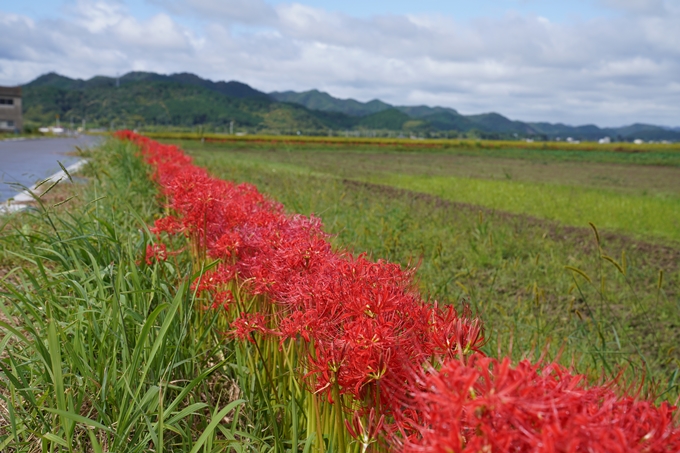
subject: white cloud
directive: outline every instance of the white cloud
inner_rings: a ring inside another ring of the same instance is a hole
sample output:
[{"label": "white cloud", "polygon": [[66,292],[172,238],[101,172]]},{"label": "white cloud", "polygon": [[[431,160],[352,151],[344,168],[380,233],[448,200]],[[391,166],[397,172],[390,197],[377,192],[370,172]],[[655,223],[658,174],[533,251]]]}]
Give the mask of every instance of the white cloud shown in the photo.
[{"label": "white cloud", "polygon": [[[141,21],[119,3],[81,0],[66,19],[44,21],[0,13],[0,83],[23,83],[51,69],[77,78],[142,69],[164,73],[187,71],[218,80],[238,79],[264,91],[320,88],[338,96],[369,100],[377,97],[392,103],[446,105],[468,114],[494,110],[513,118],[613,125],[642,121],[676,125],[680,116],[680,95],[677,83],[680,66],[680,12],[667,1],[599,0],[625,13],[615,17],[556,23],[539,16],[511,14],[497,18],[483,18],[464,23],[442,15],[388,15],[358,18],[297,3],[270,6],[262,0],[177,0],[165,4],[165,10]],[[189,15],[201,28],[186,26]]]},{"label": "white cloud", "polygon": [[604,5],[612,8],[634,13],[651,14],[663,14],[672,8],[672,2],[676,0],[600,0]]},{"label": "white cloud", "polygon": [[85,28],[91,33],[99,33],[118,24],[125,19],[124,9],[122,5],[116,2],[109,2],[99,1],[95,2],[79,0],[73,11],[75,18],[75,23]]},{"label": "white cloud", "polygon": [[154,16],[144,23],[140,23],[135,18],[127,17],[116,24],[113,31],[121,43],[133,46],[142,46],[156,50],[162,49],[179,50],[189,50],[193,47],[192,44],[196,45],[199,41],[192,42],[190,32],[182,30],[168,15],[162,14]]},{"label": "white cloud", "polygon": [[263,0],[149,0],[149,1],[167,9],[173,13],[177,14],[197,16],[206,18],[212,21],[218,20],[233,23],[253,24],[260,25],[272,23],[276,18],[276,14],[273,8]]}]

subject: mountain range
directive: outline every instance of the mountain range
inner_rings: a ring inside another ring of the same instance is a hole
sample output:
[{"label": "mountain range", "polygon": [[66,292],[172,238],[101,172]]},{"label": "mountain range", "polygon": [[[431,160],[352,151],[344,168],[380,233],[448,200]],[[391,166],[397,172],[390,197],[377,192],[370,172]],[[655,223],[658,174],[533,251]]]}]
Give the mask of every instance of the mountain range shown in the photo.
[{"label": "mountain range", "polygon": [[45,74],[23,86],[24,121],[30,127],[53,124],[58,114],[62,122],[81,123],[84,119],[89,127],[166,127],[183,128],[201,126],[226,131],[233,124],[234,130],[269,133],[326,133],[330,130],[374,131],[455,136],[473,136],[483,138],[537,137],[547,139],[566,138],[594,140],[607,136],[620,140],[680,140],[680,129],[641,124],[615,128],[600,128],[594,125],[570,126],[558,123],[514,121],[494,112],[474,115],[463,115],[451,108],[422,106],[394,106],[377,99],[367,102],[336,98],[327,93],[316,90],[301,92],[290,91],[265,93],[238,81],[214,82],[189,73],[165,75],[148,72],[131,72],[118,78],[99,76],[86,80],[69,78],[55,73]]}]

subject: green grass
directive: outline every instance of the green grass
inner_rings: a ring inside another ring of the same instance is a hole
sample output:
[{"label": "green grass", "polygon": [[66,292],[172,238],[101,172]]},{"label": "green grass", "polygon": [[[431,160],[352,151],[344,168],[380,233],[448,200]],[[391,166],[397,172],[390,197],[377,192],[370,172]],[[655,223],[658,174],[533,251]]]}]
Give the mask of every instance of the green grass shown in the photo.
[{"label": "green grass", "polygon": [[559,222],[566,225],[581,226],[593,223],[604,229],[623,232],[642,237],[656,237],[680,242],[680,196],[662,195],[639,195],[623,194],[610,190],[584,188],[580,187],[509,181],[499,181],[465,178],[421,176],[393,174],[374,176],[367,179],[373,182],[430,194],[452,201],[468,203],[518,214],[525,214]]},{"label": "green grass", "polygon": [[[402,263],[419,265],[418,275],[422,291],[429,297],[453,304],[470,304],[484,319],[488,341],[486,352],[492,355],[510,354],[516,361],[528,355],[538,356],[544,351],[553,358],[561,351],[561,360],[596,379],[604,375],[613,376],[624,366],[629,378],[639,379],[646,374],[646,389],[672,400],[678,393],[676,382],[680,355],[675,345],[680,327],[678,307],[680,252],[672,246],[641,241],[602,231],[599,246],[589,225],[580,229],[468,205],[460,205],[441,198],[343,180],[353,172],[361,181],[375,166],[389,166],[395,155],[387,152],[383,162],[353,160],[331,158],[328,151],[313,152],[288,149],[269,151],[195,145],[189,149],[201,164],[221,178],[251,182],[281,202],[292,212],[320,215],[337,246]],[[626,194],[574,187],[564,193],[600,194],[605,205],[616,205]],[[498,186],[518,191],[524,184],[543,196],[544,185],[509,182]],[[477,188],[493,187],[498,181],[476,180]],[[394,178],[417,178],[409,175],[390,176]],[[584,221],[599,219],[584,214]],[[658,200],[651,195],[642,201]]]},{"label": "green grass", "polygon": [[[238,387],[234,353],[219,333],[225,329],[216,316],[198,309],[189,283],[196,274],[182,257],[148,266],[144,262],[145,247],[153,241],[145,225],[159,212],[153,185],[146,179],[146,169],[135,156],[131,146],[112,141],[90,157],[89,184],[76,188],[77,199],[54,207],[45,198],[34,211],[2,219],[0,268],[10,272],[0,278],[0,452],[97,452],[108,451],[125,452],[170,451],[187,452],[259,449],[266,441],[268,420],[257,414],[257,403],[246,405],[241,397],[250,395]],[[258,438],[242,429],[257,429]]]}]

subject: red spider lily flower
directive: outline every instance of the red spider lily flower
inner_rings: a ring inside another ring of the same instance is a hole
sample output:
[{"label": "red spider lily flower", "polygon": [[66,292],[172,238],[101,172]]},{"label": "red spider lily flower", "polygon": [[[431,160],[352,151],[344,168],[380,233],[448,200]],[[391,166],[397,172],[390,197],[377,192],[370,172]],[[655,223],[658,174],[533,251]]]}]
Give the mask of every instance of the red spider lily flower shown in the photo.
[{"label": "red spider lily flower", "polygon": [[450,305],[440,309],[436,303],[431,311],[430,318],[429,334],[427,338],[432,354],[447,358],[453,358],[457,356],[461,353],[467,353],[471,351],[479,352],[484,343],[483,331],[481,323],[478,319],[473,319],[467,307],[462,317],[457,313],[454,307]]},{"label": "red spider lily flower", "polygon": [[305,311],[296,311],[280,320],[278,328],[278,333],[281,337],[281,342],[299,336],[309,343],[315,333],[320,331],[322,322],[325,320],[321,319],[315,309]]},{"label": "red spider lily flower", "polygon": [[309,372],[305,377],[313,376],[316,383],[316,387],[313,393],[325,393],[329,403],[333,403],[332,388],[335,385],[339,385],[339,376],[348,357],[346,346],[342,341],[336,341],[329,343],[315,343],[315,355],[307,357]]},{"label": "red spider lily flower", "polygon": [[150,228],[151,233],[158,236],[164,232],[170,235],[174,235],[182,231],[183,228],[180,222],[176,217],[172,216],[167,216],[162,218],[158,219],[154,222],[154,226]]},{"label": "red spider lily flower", "polygon": [[240,340],[246,340],[254,344],[253,334],[258,333],[264,335],[270,334],[271,330],[266,327],[266,321],[264,315],[260,313],[241,313],[240,317],[231,322],[232,331],[229,334]]},{"label": "red spider lily flower", "polygon": [[151,245],[147,245],[145,257],[146,264],[150,265],[157,261],[165,261],[168,255],[167,250],[165,244],[153,244]]},{"label": "red spider lily flower", "polygon": [[370,446],[378,441],[379,436],[383,428],[385,416],[383,415],[378,417],[374,407],[371,407],[367,415],[362,411],[354,411],[351,424],[349,420],[345,420],[345,424],[349,434],[359,442],[362,448],[362,453],[367,451]]},{"label": "red spider lily flower", "polygon": [[231,290],[212,291],[213,300],[210,306],[211,309],[216,309],[220,308],[225,310],[229,310],[231,306],[235,299]]},{"label": "red spider lily flower", "polygon": [[211,293],[222,291],[228,284],[234,280],[236,273],[235,266],[222,263],[220,263],[217,267],[204,273],[195,279],[191,286],[191,289],[200,293],[204,292]]},{"label": "red spider lily flower", "polygon": [[512,368],[509,359],[498,360],[474,354],[467,360],[453,360],[444,364],[440,370],[429,373],[424,379],[424,390],[415,393],[418,417],[417,437],[412,437],[403,449],[408,452],[430,451],[435,452],[520,452],[529,451],[552,452],[659,452],[680,451],[680,432],[672,423],[672,414],[675,408],[663,402],[659,408],[646,401],[638,401],[631,397],[619,397],[610,386],[586,386],[584,376],[572,374],[558,364],[532,364],[525,360]]},{"label": "red spider lily flower", "polygon": [[236,253],[241,244],[241,239],[239,234],[234,231],[226,231],[210,248],[210,256],[214,258],[230,258],[236,255]]}]

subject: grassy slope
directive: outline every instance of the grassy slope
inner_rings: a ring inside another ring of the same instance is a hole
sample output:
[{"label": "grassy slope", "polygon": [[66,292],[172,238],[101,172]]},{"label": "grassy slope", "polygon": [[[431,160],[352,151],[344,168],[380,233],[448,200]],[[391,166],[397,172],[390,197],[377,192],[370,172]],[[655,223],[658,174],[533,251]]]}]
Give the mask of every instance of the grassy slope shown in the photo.
[{"label": "grassy slope", "polygon": [[[615,373],[618,366],[629,365],[629,372],[645,372],[658,383],[665,398],[678,393],[673,383],[680,359],[675,343],[680,323],[677,308],[679,282],[677,248],[651,244],[604,233],[600,252],[592,231],[567,227],[522,216],[513,216],[473,206],[456,204],[434,197],[372,186],[340,179],[329,174],[331,167],[336,175],[365,177],[371,170],[368,163],[353,161],[345,156],[335,159],[327,152],[300,151],[293,148],[274,151],[236,149],[187,143],[186,148],[198,157],[198,163],[206,166],[222,178],[252,182],[296,212],[313,213],[321,216],[328,230],[335,234],[335,244],[405,264],[420,262],[419,276],[423,290],[433,298],[453,303],[469,303],[480,312],[487,325],[487,352],[493,354],[510,352],[516,360],[530,353],[538,355],[549,342],[551,355],[564,347],[563,360],[568,363],[574,359],[579,370],[598,377],[602,372]],[[625,255],[625,276],[600,254],[606,254],[622,265],[622,251]],[[605,203],[627,196],[624,191],[615,192],[616,196],[603,199]],[[381,163],[387,166],[395,156],[387,154]],[[658,286],[660,269],[665,271],[662,286]],[[498,182],[477,180],[478,184]],[[566,265],[583,272],[567,270]]]},{"label": "grassy slope", "polygon": [[88,184],[67,189],[75,198],[57,207],[52,192],[36,211],[0,218],[0,452],[57,452],[106,451],[127,452],[165,451],[190,452],[249,448],[270,448],[272,419],[251,399],[250,410],[243,410],[238,395],[249,397],[247,385],[242,392],[234,382],[239,376],[233,351],[220,333],[226,330],[214,313],[204,311],[187,286],[192,274],[187,256],[176,256],[163,263],[144,265],[145,249],[153,240],[144,225],[160,212],[153,186],[146,177],[146,169],[134,155],[133,146],[113,142],[91,156]]}]

